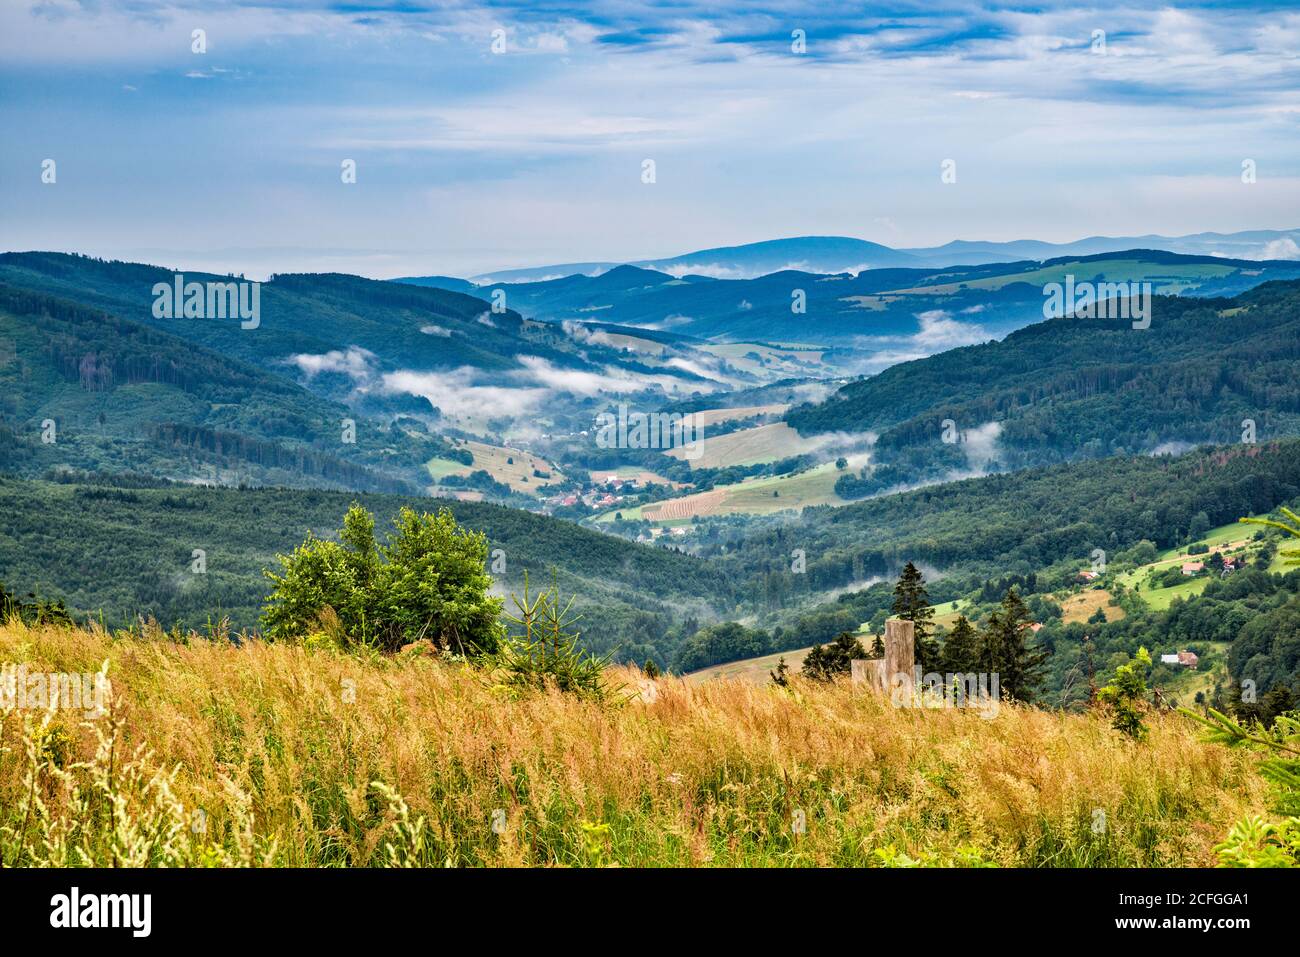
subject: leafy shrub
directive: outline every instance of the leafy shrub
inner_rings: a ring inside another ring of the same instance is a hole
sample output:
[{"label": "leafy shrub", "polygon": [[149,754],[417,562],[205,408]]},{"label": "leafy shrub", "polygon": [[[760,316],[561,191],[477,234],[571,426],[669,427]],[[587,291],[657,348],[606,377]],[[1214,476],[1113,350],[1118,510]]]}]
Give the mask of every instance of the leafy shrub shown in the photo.
[{"label": "leafy shrub", "polygon": [[488,654],[496,651],[503,629],[498,619],[503,601],[487,594],[492,581],[485,568],[488,548],[484,535],[461,528],[447,508],[433,515],[403,508],[394,520],[395,531],[382,546],[375,541],[373,515],[356,503],[346,513],[339,543],[309,536],[290,556],[280,556],[284,574],[265,573],[276,584],[266,603],[263,622],[271,638],[301,638],[314,630],[322,617],[336,617],[344,645],[368,645],[391,651],[423,638],[457,654]]},{"label": "leafy shrub", "polygon": [[1143,721],[1143,703],[1147,693],[1146,676],[1152,662],[1147,648],[1141,647],[1131,661],[1118,667],[1113,681],[1097,692],[1098,699],[1112,708],[1113,727],[1132,738],[1140,740],[1146,736],[1147,729]]},{"label": "leafy shrub", "polygon": [[12,618],[17,618],[28,624],[40,624],[73,625],[74,623],[62,600],[44,600],[29,592],[28,597],[32,601],[24,601],[17,596],[8,592],[0,582],[0,623],[6,622]]}]

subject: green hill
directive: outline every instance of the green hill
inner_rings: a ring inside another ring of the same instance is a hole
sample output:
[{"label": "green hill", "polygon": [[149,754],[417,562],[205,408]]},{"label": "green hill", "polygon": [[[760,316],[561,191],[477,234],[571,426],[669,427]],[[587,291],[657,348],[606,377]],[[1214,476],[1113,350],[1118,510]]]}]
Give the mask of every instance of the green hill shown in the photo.
[{"label": "green hill", "polygon": [[[731,604],[732,584],[710,564],[671,550],[641,546],[529,512],[487,504],[306,490],[199,488],[171,485],[58,483],[0,478],[0,511],[7,517],[0,535],[0,579],[12,592],[64,599],[74,611],[118,624],[153,614],[163,625],[205,626],[210,619],[227,614],[236,627],[254,627],[269,587],[262,570],[277,569],[275,554],[292,552],[310,530],[322,537],[334,537],[350,501],[360,501],[376,515],[376,527],[383,530],[402,504],[426,511],[447,505],[462,524],[488,536],[498,588],[519,592],[526,571],[534,588],[555,582],[564,594],[577,596],[585,617],[579,627],[591,649],[619,651],[624,660],[667,659],[672,649],[665,635],[681,615],[712,616]],[[205,551],[206,572],[198,575],[191,570],[194,549]]]},{"label": "green hill", "polygon": [[53,470],[132,472],[189,481],[414,491],[423,484],[422,463],[448,446],[424,429],[366,423],[355,429],[355,442],[344,442],[345,421],[353,414],[343,405],[315,395],[287,379],[151,327],[72,302],[0,284],[0,469],[31,476]]},{"label": "green hill", "polygon": [[[1249,419],[1259,441],[1300,434],[1300,282],[1272,282],[1231,299],[1155,298],[1150,329],[1136,329],[1125,319],[1062,318],[1039,322],[995,342],[957,349],[892,367],[873,377],[851,383],[820,404],[799,406],[787,413],[787,421],[802,433],[878,431],[875,460],[884,468],[844,494],[857,497],[892,486],[973,468],[1012,468],[1115,454],[1140,454],[1201,444],[1241,441]],[[951,420],[949,437],[983,437],[983,444],[944,441],[944,420]]]},{"label": "green hill", "polygon": [[[495,313],[485,300],[444,289],[370,280],[342,274],[281,274],[260,285],[260,320],[256,328],[242,328],[238,320],[157,318],[153,313],[155,283],[173,284],[176,272],[157,266],[101,260],[83,256],[34,252],[0,254],[0,282],[70,299],[120,318],[150,326],[195,344],[295,380],[320,395],[380,414],[434,414],[434,409],[423,399],[374,387],[386,372],[466,369],[499,382],[503,373],[520,371],[519,355],[536,357],[562,369],[589,370],[596,368],[561,329],[526,321],[513,309]],[[232,277],[184,272],[186,282],[225,282]]]}]

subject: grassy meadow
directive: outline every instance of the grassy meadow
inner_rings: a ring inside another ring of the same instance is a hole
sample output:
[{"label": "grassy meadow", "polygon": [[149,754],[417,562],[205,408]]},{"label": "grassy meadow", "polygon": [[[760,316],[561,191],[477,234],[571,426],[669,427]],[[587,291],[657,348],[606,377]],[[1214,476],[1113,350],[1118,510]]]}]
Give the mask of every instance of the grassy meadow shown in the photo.
[{"label": "grassy meadow", "polygon": [[357,655],[293,644],[245,643],[10,623],[0,627],[0,662],[36,672],[95,673],[106,661],[113,691],[104,716],[8,707],[0,715],[0,864],[11,865],[344,866],[806,866],[811,865],[1208,866],[1233,820],[1265,811],[1266,795],[1251,755],[1204,742],[1194,722],[1173,714],[1152,715],[1146,742],[1124,739],[1098,714],[1063,714],[1006,706],[990,719],[975,711],[893,708],[887,700],[843,682],[823,687],[795,678],[788,689],[731,681],[646,680],[634,669],[612,669],[609,678],[625,686],[615,702],[602,704],[555,692],[513,692],[483,670],[426,654]]}]

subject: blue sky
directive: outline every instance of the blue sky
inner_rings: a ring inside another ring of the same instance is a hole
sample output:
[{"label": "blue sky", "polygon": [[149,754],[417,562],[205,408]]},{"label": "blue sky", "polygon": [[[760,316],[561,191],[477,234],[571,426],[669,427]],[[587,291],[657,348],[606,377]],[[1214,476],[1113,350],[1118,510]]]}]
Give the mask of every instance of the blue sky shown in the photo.
[{"label": "blue sky", "polygon": [[[1046,239],[1300,226],[1300,11],[1261,3],[1076,8],[1075,4],[840,3],[453,3],[274,0],[187,5],[159,0],[7,0],[0,8],[0,248],[65,250],[221,271],[337,270],[379,276],[457,274],[557,262],[648,258],[797,234],[850,235],[898,246],[936,245],[953,239]],[[356,160],[357,183],[341,183],[340,163]],[[41,184],[44,159],[57,162],[57,183]],[[207,53],[192,53],[192,30],[206,31]],[[1240,181],[1245,158],[1256,161],[1257,182]],[[941,182],[941,163],[956,161],[956,183]],[[656,183],[641,182],[645,158],[656,163]],[[491,51],[495,30],[505,30],[505,53]],[[791,51],[796,29],[806,34],[806,52]]]}]

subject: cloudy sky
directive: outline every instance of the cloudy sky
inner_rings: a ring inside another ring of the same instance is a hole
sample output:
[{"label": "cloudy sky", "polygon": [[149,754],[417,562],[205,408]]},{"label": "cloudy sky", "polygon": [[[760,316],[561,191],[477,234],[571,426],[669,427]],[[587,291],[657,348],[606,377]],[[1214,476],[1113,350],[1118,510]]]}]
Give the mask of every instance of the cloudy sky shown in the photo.
[{"label": "cloudy sky", "polygon": [[[65,250],[219,271],[339,270],[379,277],[436,273],[456,275],[556,262],[639,259],[784,236],[846,234],[898,246],[936,245],[954,239],[1042,239],[1300,227],[1300,13],[1260,2],[1149,7],[1040,2],[1023,6],[944,2],[855,3],[676,0],[669,3],[427,3],[422,0],[236,0],[189,5],[165,0],[3,0],[0,7],[0,248]],[[341,182],[341,163],[356,162],[356,184]],[[943,161],[955,161],[956,183],[941,182]],[[55,160],[56,183],[40,181],[46,159]],[[1255,160],[1257,182],[1241,182],[1246,159]],[[641,181],[646,159],[655,161],[655,183]],[[193,52],[195,30],[204,30],[207,52]]]}]

